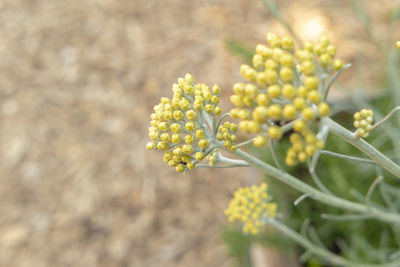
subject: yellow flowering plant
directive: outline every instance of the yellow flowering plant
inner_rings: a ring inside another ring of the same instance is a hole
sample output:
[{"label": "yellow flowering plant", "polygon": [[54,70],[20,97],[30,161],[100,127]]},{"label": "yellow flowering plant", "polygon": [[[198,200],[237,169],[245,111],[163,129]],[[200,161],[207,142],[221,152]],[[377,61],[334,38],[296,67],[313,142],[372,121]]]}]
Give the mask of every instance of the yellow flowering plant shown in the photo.
[{"label": "yellow flowering plant", "polygon": [[[350,217],[354,220],[368,218],[397,227],[400,225],[400,214],[394,209],[383,208],[370,202],[353,201],[334,194],[322,183],[316,171],[316,166],[321,153],[353,161],[357,164],[373,164],[400,179],[400,166],[365,140],[369,133],[384,123],[400,108],[396,107],[387,116],[375,123],[372,110],[362,109],[354,114],[353,130],[348,130],[330,118],[330,106],[327,101],[329,89],[341,72],[351,66],[336,58],[336,48],[325,35],[317,43],[305,42],[300,48],[296,49],[294,40],[289,36],[281,37],[273,33],[267,33],[267,44],[257,44],[251,65],[242,65],[239,70],[245,81],[235,82],[230,100],[234,106],[229,113],[223,114],[219,105],[221,90],[217,85],[210,87],[204,84],[196,84],[192,75],[187,74],[172,86],[172,98],[163,97],[155,107],[151,117],[148,133],[150,140],[145,147],[150,150],[160,150],[164,152],[163,161],[181,173],[198,167],[221,168],[254,166],[274,178],[286,184],[301,193],[295,205],[308,198],[347,212],[341,219],[345,220]],[[370,264],[355,262],[333,253],[301,234],[285,225],[276,214],[278,206],[267,192],[267,183],[238,189],[225,212],[229,221],[239,223],[246,234],[255,235],[261,232],[268,223],[286,236],[305,248],[308,253],[318,257],[325,262],[340,266],[400,266],[398,258],[388,257],[378,264]],[[274,150],[274,145],[286,139],[291,144],[286,152],[285,165],[292,166],[301,163],[306,164],[315,185],[311,185],[289,173],[282,168]],[[333,134],[360,150],[369,159],[340,154],[323,149],[328,134]],[[241,149],[250,143],[262,150],[269,148],[274,156],[275,167]],[[249,139],[238,144],[237,131],[254,135]],[[371,185],[367,194],[367,200],[384,176],[380,176]],[[238,121],[238,128],[234,122],[226,121],[227,115]],[[208,160],[208,164],[202,164],[202,160]]]}]

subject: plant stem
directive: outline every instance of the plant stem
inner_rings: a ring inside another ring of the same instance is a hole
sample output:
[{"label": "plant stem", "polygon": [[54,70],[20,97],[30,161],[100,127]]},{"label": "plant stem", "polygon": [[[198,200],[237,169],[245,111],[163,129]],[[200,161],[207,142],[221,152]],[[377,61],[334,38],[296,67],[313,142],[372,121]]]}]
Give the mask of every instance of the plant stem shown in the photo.
[{"label": "plant stem", "polygon": [[320,154],[324,154],[339,158],[348,160],[352,160],[357,161],[361,163],[364,163],[377,165],[378,164],[374,161],[373,160],[367,159],[341,154],[326,150],[319,150]]},{"label": "plant stem", "polygon": [[400,106],[396,106],[398,107],[393,108],[384,118],[377,122],[373,125],[372,126],[371,130],[369,131],[372,131],[377,128],[390,118],[395,112],[400,110]]},{"label": "plant stem", "polygon": [[281,170],[283,170],[282,166],[280,164],[277,156],[276,153],[274,145],[274,141],[271,139],[269,141],[269,145],[273,159],[276,166],[278,168]]},{"label": "plant stem", "polygon": [[353,133],[331,119],[327,117],[322,119],[321,118],[321,122],[329,127],[330,131],[331,132],[357,148],[379,165],[400,179],[400,166],[395,163],[383,154],[378,150],[363,139],[359,139],[355,140]]},{"label": "plant stem", "polygon": [[325,204],[346,210],[360,213],[371,214],[371,217],[386,222],[400,224],[400,215],[395,213],[368,206],[325,193],[303,182],[297,178],[268,164],[249,154],[239,149],[234,152],[231,152],[250,164],[260,169],[269,175],[301,192],[307,194],[311,198]]},{"label": "plant stem", "polygon": [[325,101],[328,95],[329,91],[330,88],[342,72],[346,69],[352,66],[350,65],[352,64],[345,64],[340,70],[335,73],[329,81],[326,87],[325,89],[324,87],[323,98]]},{"label": "plant stem", "polygon": [[368,264],[358,263],[352,262],[329,251],[321,247],[317,246],[305,237],[288,227],[282,223],[272,218],[268,218],[267,222],[273,226],[278,230],[294,241],[299,244],[303,247],[308,251],[326,261],[335,265],[341,266],[352,267],[398,267],[399,265],[398,261],[382,264]]}]

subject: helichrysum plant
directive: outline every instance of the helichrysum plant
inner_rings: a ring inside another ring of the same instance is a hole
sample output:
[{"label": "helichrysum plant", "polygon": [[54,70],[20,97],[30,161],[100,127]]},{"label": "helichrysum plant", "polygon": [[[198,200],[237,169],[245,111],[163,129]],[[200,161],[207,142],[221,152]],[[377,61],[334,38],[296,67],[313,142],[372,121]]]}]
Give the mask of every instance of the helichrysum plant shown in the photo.
[{"label": "helichrysum plant", "polygon": [[[226,167],[253,166],[263,171],[268,175],[288,185],[301,193],[294,205],[298,204],[304,199],[309,198],[326,205],[340,209],[347,213],[334,218],[340,220],[360,220],[368,218],[388,224],[395,228],[400,227],[400,214],[392,207],[386,208],[373,203],[370,198],[377,185],[384,177],[381,170],[384,169],[393,176],[400,178],[400,166],[364,140],[374,130],[390,118],[399,107],[394,108],[388,115],[374,124],[373,112],[366,108],[354,113],[353,129],[348,130],[330,118],[331,108],[327,101],[329,89],[341,72],[351,65],[343,65],[342,60],[336,58],[336,48],[325,35],[316,43],[306,42],[300,47],[296,47],[293,39],[288,36],[281,37],[273,33],[267,33],[266,44],[257,44],[251,65],[241,65],[240,72],[245,79],[234,84],[230,100],[234,106],[229,113],[223,114],[219,105],[221,90],[217,85],[210,87],[204,84],[195,83],[193,75],[187,74],[172,86],[172,98],[163,97],[155,107],[151,117],[148,133],[150,140],[145,147],[150,150],[160,150],[164,152],[163,161],[180,172],[185,172],[196,167]],[[364,263],[356,262],[331,252],[302,234],[284,224],[277,205],[267,191],[267,184],[239,188],[235,193],[225,213],[229,221],[239,223],[244,233],[250,235],[255,235],[264,230],[267,224],[272,225],[290,239],[304,247],[308,254],[318,257],[323,261],[337,266],[400,266],[400,253],[388,255],[379,262]],[[357,164],[374,164],[381,173],[368,189],[366,201],[351,201],[334,194],[322,183],[316,171],[316,166],[321,153],[353,161],[356,169]],[[287,139],[290,145],[286,152],[285,164],[291,166],[303,164],[307,166],[315,186],[309,184],[285,171],[275,154],[274,146]],[[326,139],[330,132],[360,150],[368,159],[323,150]],[[260,149],[270,149],[274,157],[275,167],[240,149],[251,143]],[[249,139],[237,144],[237,130],[254,136]],[[224,119],[229,115],[238,121],[238,125]],[[209,164],[201,164],[204,159]],[[382,198],[387,198],[382,190]],[[224,156],[221,152],[232,155]]]}]

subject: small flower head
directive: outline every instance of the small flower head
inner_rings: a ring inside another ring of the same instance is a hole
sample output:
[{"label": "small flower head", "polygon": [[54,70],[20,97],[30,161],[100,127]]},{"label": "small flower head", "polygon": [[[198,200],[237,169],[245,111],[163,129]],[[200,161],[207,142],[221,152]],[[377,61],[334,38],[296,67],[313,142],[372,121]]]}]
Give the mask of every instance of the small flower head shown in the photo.
[{"label": "small flower head", "polygon": [[372,128],[373,118],[373,114],[372,110],[368,109],[363,109],[358,112],[354,113],[354,120],[353,125],[356,129],[356,136],[364,138],[366,138],[369,134]]},{"label": "small flower head", "polygon": [[186,73],[185,78],[179,78],[177,83],[172,85],[173,99],[162,97],[160,103],[154,106],[154,113],[151,114],[151,126],[148,130],[151,141],[146,144],[146,148],[150,150],[161,150],[165,151],[163,159],[168,165],[175,168],[179,173],[194,168],[197,163],[205,158],[211,152],[214,141],[223,141],[224,146],[233,151],[237,149],[235,143],[237,138],[235,134],[237,126],[234,123],[226,122],[216,130],[212,129],[211,121],[215,120],[215,117],[221,114],[221,109],[218,105],[219,101],[219,97],[221,89],[216,84],[211,88],[204,84],[195,84],[192,75]]},{"label": "small flower head", "polygon": [[[295,136],[300,136],[303,143],[311,135],[315,136],[312,130],[321,117],[329,116],[330,106],[323,101],[321,73],[328,74],[343,67],[343,61],[335,59],[336,49],[327,37],[321,37],[320,41],[315,45],[309,42],[304,43],[303,48],[295,50],[293,40],[287,36],[282,38],[270,32],[267,36],[267,41],[270,47],[259,43],[256,48],[256,53],[253,57],[253,66],[242,65],[241,74],[250,83],[235,83],[233,87],[234,94],[229,98],[236,107],[231,110],[232,117],[240,119],[239,129],[246,132],[256,134],[253,144],[258,147],[267,144],[269,139],[280,140],[283,136],[282,126],[292,122]],[[286,163],[291,166],[299,162],[303,162],[313,155],[315,151],[323,147],[323,142],[315,137],[315,141],[305,146],[303,150],[294,152],[292,148],[287,154]]]},{"label": "small flower head", "polygon": [[276,203],[271,202],[271,197],[267,193],[267,184],[264,183],[259,186],[244,187],[239,189],[234,193],[234,197],[230,202],[228,208],[224,211],[230,222],[239,221],[243,224],[242,229],[244,233],[257,234],[261,230],[265,223],[265,219],[269,217],[275,217],[276,210],[277,206]]}]

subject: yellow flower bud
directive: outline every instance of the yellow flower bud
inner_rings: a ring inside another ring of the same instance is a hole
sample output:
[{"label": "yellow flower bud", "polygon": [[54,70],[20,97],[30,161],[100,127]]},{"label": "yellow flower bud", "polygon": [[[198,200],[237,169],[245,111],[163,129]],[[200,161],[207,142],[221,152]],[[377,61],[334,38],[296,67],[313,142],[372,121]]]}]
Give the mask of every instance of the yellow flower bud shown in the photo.
[{"label": "yellow flower bud", "polygon": [[249,133],[250,132],[255,133],[259,133],[261,130],[261,126],[259,122],[255,121],[249,121],[247,125]]},{"label": "yellow flower bud", "polygon": [[288,53],[284,53],[282,56],[281,55],[280,62],[282,66],[290,68],[293,67],[294,63],[294,59],[293,56]]},{"label": "yellow flower bud", "polygon": [[[181,158],[182,161],[188,163],[189,161],[190,163],[192,159],[190,155],[183,155]],[[191,153],[186,153],[189,154]]]},{"label": "yellow flower bud", "polygon": [[193,148],[192,145],[188,144],[187,144],[182,147],[182,151],[186,154],[191,154],[193,152]]},{"label": "yellow flower bud", "polygon": [[150,133],[149,131],[149,136],[152,140],[156,141],[159,140],[159,132],[157,131],[151,131]]},{"label": "yellow flower bud", "polygon": [[224,147],[227,148],[231,148],[229,147],[233,144],[228,140],[225,140],[224,143]]},{"label": "yellow flower bud", "polygon": [[301,162],[305,162],[307,159],[307,154],[304,152],[300,152],[298,155],[298,160]]},{"label": "yellow flower bud", "polygon": [[252,114],[254,120],[255,120],[262,123],[262,122],[266,122],[268,118],[268,109],[264,106],[257,106],[254,110]]},{"label": "yellow flower bud", "polygon": [[156,147],[157,146],[155,142],[149,142],[146,144],[146,148],[149,150],[154,150]]},{"label": "yellow flower bud", "polygon": [[269,59],[265,61],[265,68],[268,69],[273,70],[277,70],[279,66],[279,65],[276,61],[272,59]]},{"label": "yellow flower bud", "polygon": [[209,144],[207,140],[205,139],[201,139],[198,143],[199,147],[204,149],[209,147]]},{"label": "yellow flower bud", "polygon": [[286,157],[285,159],[285,163],[289,166],[295,166],[297,164],[297,160],[295,159]]},{"label": "yellow flower bud", "polygon": [[185,165],[181,164],[178,164],[176,167],[176,171],[179,172],[184,172],[186,168]]},{"label": "yellow flower bud", "polygon": [[245,106],[250,107],[252,106],[254,102],[252,97],[246,96],[244,98],[243,96],[243,101],[245,105]]},{"label": "yellow flower bud", "polygon": [[295,121],[293,125],[293,129],[298,132],[301,132],[307,127],[305,122],[303,120],[299,119]]},{"label": "yellow flower bud", "polygon": [[199,139],[203,138],[205,134],[203,130],[201,129],[197,130],[196,131],[195,136],[198,140]]},{"label": "yellow flower bud", "polygon": [[162,122],[158,123],[158,126],[159,130],[163,131],[167,131],[169,126],[167,122]]},{"label": "yellow flower bud", "polygon": [[303,109],[302,114],[302,115],[304,119],[310,121],[308,120],[313,120],[315,117],[315,111],[311,108],[309,107],[307,107]]},{"label": "yellow flower bud", "polygon": [[204,159],[204,153],[202,152],[196,152],[195,155],[195,159],[198,161],[200,161]]},{"label": "yellow flower bud", "polygon": [[238,95],[244,95],[245,85],[244,83],[235,83],[233,86],[233,91]]},{"label": "yellow flower bud", "polygon": [[321,117],[323,117],[328,116],[330,111],[330,107],[327,103],[323,102],[318,105],[318,112]]},{"label": "yellow flower bud", "polygon": [[266,86],[268,83],[266,79],[266,75],[265,72],[258,72],[256,76],[256,82],[261,86]]},{"label": "yellow flower bud", "polygon": [[214,114],[216,115],[220,115],[222,113],[222,109],[221,108],[217,106],[217,107],[214,108]]},{"label": "yellow flower bud", "polygon": [[304,150],[304,144],[301,140],[299,141],[298,141],[292,144],[294,145],[292,146],[294,151],[296,151],[298,153]]},{"label": "yellow flower bud", "polygon": [[164,120],[169,121],[171,121],[173,116],[171,111],[164,111],[163,116]]},{"label": "yellow flower bud", "polygon": [[203,108],[203,102],[200,100],[195,100],[193,103],[193,108],[197,110],[202,110]]},{"label": "yellow flower bud", "polygon": [[306,89],[304,86],[301,86],[297,88],[297,95],[303,98],[306,98],[308,93],[307,87]]},{"label": "yellow flower bud", "polygon": [[241,74],[246,80],[250,81],[255,81],[256,71],[249,66],[244,64],[242,66],[241,64],[240,71]]},{"label": "yellow flower bud", "polygon": [[270,127],[269,126],[268,133],[269,137],[272,139],[277,140],[281,139],[281,138],[283,134],[283,133],[280,127],[275,125]]},{"label": "yellow flower bud", "polygon": [[168,142],[171,140],[171,137],[169,133],[162,133],[160,137],[161,141]]},{"label": "yellow flower bud", "polygon": [[281,41],[279,37],[274,33],[269,32],[268,34],[267,32],[267,38],[266,38],[268,43],[269,43],[271,47],[275,48],[276,47],[280,47],[281,45]]},{"label": "yellow flower bud", "polygon": [[157,149],[161,150],[165,150],[168,149],[169,145],[168,147],[168,143],[164,142],[159,142],[157,145]]},{"label": "yellow flower bud", "polygon": [[319,44],[320,42],[321,46],[325,48],[326,47],[330,44],[330,41],[328,37],[326,36],[321,36],[320,41],[319,39]]},{"label": "yellow flower bud", "polygon": [[176,120],[181,120],[183,117],[183,112],[179,110],[175,110],[173,113],[173,118]]},{"label": "yellow flower bud", "polygon": [[213,109],[213,106],[210,104],[208,104],[204,106],[204,110],[208,113],[212,113]]},{"label": "yellow flower bud", "polygon": [[167,162],[172,159],[173,155],[173,153],[169,151],[168,151],[164,153],[163,160],[165,162]]},{"label": "yellow flower bud", "polygon": [[194,131],[195,129],[195,124],[192,122],[187,122],[185,125],[186,130],[189,131]]},{"label": "yellow flower bud", "polygon": [[293,85],[291,84],[287,84],[283,85],[282,91],[282,95],[287,99],[293,99],[296,95],[296,91]]},{"label": "yellow flower bud", "polygon": [[218,104],[219,102],[219,97],[215,95],[211,97],[211,102],[214,104]]},{"label": "yellow flower bud", "polygon": [[281,106],[277,104],[274,104],[268,107],[268,116],[275,120],[279,120],[281,117],[282,111]]},{"label": "yellow flower bud", "polygon": [[316,104],[320,102],[322,98],[322,95],[317,91],[312,91],[308,93],[307,96],[308,99],[311,103]]},{"label": "yellow flower bud", "polygon": [[284,51],[280,48],[274,48],[273,51],[272,56],[272,60],[273,58],[276,62],[280,62],[280,59],[284,53]]},{"label": "yellow flower bud", "polygon": [[185,143],[188,144],[193,144],[194,142],[194,137],[191,135],[186,135],[184,139],[185,139]]},{"label": "yellow flower bud", "polygon": [[180,135],[175,133],[175,135],[174,133],[171,137],[171,141],[175,144],[179,144],[181,142],[181,138]]},{"label": "yellow flower bud", "polygon": [[315,73],[315,67],[311,60],[306,60],[304,61],[303,61],[301,65],[301,69],[304,74],[308,76],[314,75]]},{"label": "yellow flower bud", "polygon": [[255,85],[251,84],[247,84],[245,87],[244,91],[246,96],[251,97],[251,98],[255,97],[258,91],[257,87]]},{"label": "yellow flower bud", "polygon": [[262,135],[258,135],[258,137],[257,135],[253,142],[254,146],[258,147],[262,147],[263,146],[267,143],[267,139],[266,137]]},{"label": "yellow flower bud", "polygon": [[325,51],[324,47],[320,44],[316,44],[314,47],[314,51],[316,55],[317,54],[318,56],[325,52]]},{"label": "yellow flower bud", "polygon": [[177,162],[173,160],[169,160],[168,163],[169,166],[174,167],[178,164]]},{"label": "yellow flower bud", "polygon": [[181,147],[176,147],[173,151],[173,155],[177,156],[181,156],[183,153],[183,151]]},{"label": "yellow flower bud", "polygon": [[335,59],[337,60],[334,60],[333,66],[336,71],[338,71],[342,69],[343,65],[343,61],[339,59]]},{"label": "yellow flower bud", "polygon": [[321,55],[320,58],[320,62],[322,66],[327,67],[330,65],[332,60],[330,55],[326,53],[325,53]]},{"label": "yellow flower bud", "polygon": [[289,120],[293,119],[296,115],[296,108],[292,105],[288,104],[287,106],[286,104],[283,110],[283,114],[284,118]]},{"label": "yellow flower bud", "polygon": [[306,105],[306,100],[302,97],[296,97],[293,102],[294,107],[298,110],[302,110],[306,107],[307,103]]},{"label": "yellow flower bud", "polygon": [[307,144],[311,144],[315,143],[317,139],[316,140],[316,136],[312,133],[307,133],[305,136],[305,140]]},{"label": "yellow flower bud", "polygon": [[282,67],[280,71],[280,75],[281,79],[285,82],[292,82],[294,78],[294,74],[292,69],[286,67]]},{"label": "yellow flower bud", "polygon": [[293,51],[294,47],[294,42],[292,38],[288,36],[284,36],[281,41],[281,42],[283,49],[290,51]]},{"label": "yellow flower bud", "polygon": [[190,108],[190,103],[187,99],[183,98],[182,98],[179,103],[179,105],[182,110],[186,110]]},{"label": "yellow flower bud", "polygon": [[314,90],[318,89],[319,83],[319,81],[317,77],[315,76],[309,76],[311,77],[306,77],[305,80],[305,87],[309,90]]},{"label": "yellow flower bud", "polygon": [[258,69],[262,68],[264,66],[264,62],[263,57],[262,55],[256,53],[256,54],[253,55],[252,59],[252,63],[255,68]]},{"label": "yellow flower bud", "polygon": [[195,120],[197,116],[197,113],[193,110],[188,110],[186,113],[186,117],[190,120]]},{"label": "yellow flower bud", "polygon": [[270,104],[270,100],[268,96],[266,94],[260,93],[262,94],[258,94],[256,98],[257,104],[261,106],[268,106]]},{"label": "yellow flower bud", "polygon": [[269,58],[272,54],[272,49],[271,49],[266,46],[262,44],[257,44],[256,49],[256,53],[263,56],[265,58]]},{"label": "yellow flower bud", "polygon": [[265,80],[266,80],[268,84],[272,84],[276,83],[278,79],[278,75],[276,71],[270,69],[266,69],[265,72]]},{"label": "yellow flower bud", "polygon": [[279,86],[277,85],[272,85],[268,87],[268,95],[272,98],[276,98],[280,96],[280,92],[281,90]]},{"label": "yellow flower bud", "polygon": [[335,46],[331,45],[329,45],[328,47],[327,45],[326,52],[326,53],[330,55],[332,57],[334,57],[336,53],[336,49]]},{"label": "yellow flower bud", "polygon": [[297,133],[292,133],[289,138],[289,139],[292,144],[297,142],[301,141],[302,137]]}]

